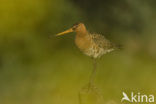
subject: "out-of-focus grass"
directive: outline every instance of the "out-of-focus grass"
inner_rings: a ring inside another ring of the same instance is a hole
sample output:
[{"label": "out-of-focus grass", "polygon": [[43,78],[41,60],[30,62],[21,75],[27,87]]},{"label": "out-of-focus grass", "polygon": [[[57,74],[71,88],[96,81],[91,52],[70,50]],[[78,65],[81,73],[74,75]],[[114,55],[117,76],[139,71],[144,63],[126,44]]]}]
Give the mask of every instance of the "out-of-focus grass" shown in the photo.
[{"label": "out-of-focus grass", "polygon": [[[57,53],[53,54],[48,60],[45,60],[41,63],[32,66],[26,67],[15,67],[14,65],[10,68],[1,70],[1,100],[0,100],[2,104],[14,104],[12,103],[18,104],[22,103],[27,104],[27,103],[40,104],[46,103],[47,104],[53,103],[54,104],[77,104],[78,100],[78,92],[82,87],[88,83],[88,79],[92,68],[91,60],[83,55],[79,52],[75,52],[79,50],[70,51],[66,49],[60,49]],[[123,90],[129,93],[132,91],[140,92],[150,94],[150,93],[154,94],[155,90],[156,90],[154,81],[155,77],[155,66],[153,61],[146,58],[144,58],[129,56],[123,52],[116,52],[106,55],[101,59],[99,60],[98,67],[98,72],[96,78],[96,85],[100,90],[103,95],[106,102],[110,100],[115,100],[116,102],[120,102],[120,98]]]},{"label": "out-of-focus grass", "polygon": [[[65,36],[49,38],[49,35],[53,35],[64,30],[77,21],[86,20],[89,27],[96,29],[93,30],[100,30],[104,33],[106,32],[102,29],[104,25],[107,27],[98,17],[94,17],[94,21],[90,21],[84,16],[83,11],[76,6],[72,2],[65,0],[46,0],[48,1],[41,0],[37,1],[25,0],[22,1],[18,0],[1,0],[0,3],[0,45],[0,104],[78,104],[78,93],[82,87],[88,83],[89,78],[92,68],[92,60],[88,57],[84,55],[78,50],[74,44],[74,34],[70,34]],[[111,35],[106,34],[110,39],[123,44],[123,50],[119,50],[105,55],[100,59],[98,61],[98,71],[95,83],[100,90],[106,103],[116,102],[120,104],[120,100],[122,96],[123,91],[129,93],[133,91],[148,94],[155,94],[156,89],[155,78],[156,68],[155,63],[156,57],[155,38],[154,34],[156,33],[154,29],[155,25],[155,19],[153,19],[156,15],[152,13],[153,9],[146,5],[142,5],[138,3],[138,9],[143,17],[144,24],[143,33],[138,33],[133,30],[127,30],[122,27],[112,27]],[[121,22],[124,17],[124,12],[117,9],[114,13],[120,14],[117,19]],[[135,8],[137,7],[137,3],[128,1],[131,6]],[[100,29],[92,25],[95,21],[97,26],[101,27]],[[133,18],[129,17],[133,22]],[[125,24],[129,25],[127,21]],[[151,10],[151,13],[147,12]],[[122,17],[120,21],[120,17]]]}]

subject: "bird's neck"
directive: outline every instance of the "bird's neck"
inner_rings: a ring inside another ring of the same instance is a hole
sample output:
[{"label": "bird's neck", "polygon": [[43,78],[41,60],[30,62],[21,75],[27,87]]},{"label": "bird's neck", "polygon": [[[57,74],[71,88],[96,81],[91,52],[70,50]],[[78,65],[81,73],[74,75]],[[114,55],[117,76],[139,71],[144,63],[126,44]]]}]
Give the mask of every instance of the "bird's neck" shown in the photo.
[{"label": "bird's neck", "polygon": [[82,31],[76,32],[76,35],[75,42],[78,48],[82,51],[86,52],[88,48],[89,50],[91,43],[91,39],[89,34],[87,30],[84,31]]},{"label": "bird's neck", "polygon": [[84,30],[78,31],[76,31],[76,35],[79,37],[84,37],[89,34],[88,33],[88,32],[85,28]]}]

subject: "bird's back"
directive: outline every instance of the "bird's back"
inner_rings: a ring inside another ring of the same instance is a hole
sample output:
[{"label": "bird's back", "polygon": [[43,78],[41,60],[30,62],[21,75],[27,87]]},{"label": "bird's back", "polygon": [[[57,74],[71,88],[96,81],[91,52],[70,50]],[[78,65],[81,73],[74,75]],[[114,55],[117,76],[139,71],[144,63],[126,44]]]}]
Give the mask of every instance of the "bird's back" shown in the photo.
[{"label": "bird's back", "polygon": [[116,47],[115,46],[115,45],[103,36],[104,35],[98,34],[90,34],[93,41],[99,48],[103,48],[104,50],[108,50]]},{"label": "bird's back", "polygon": [[112,43],[102,35],[100,34],[90,34],[90,35],[92,42],[92,46],[91,50],[92,52],[92,56],[95,58],[102,56],[102,55],[112,51],[115,49],[115,45]]}]

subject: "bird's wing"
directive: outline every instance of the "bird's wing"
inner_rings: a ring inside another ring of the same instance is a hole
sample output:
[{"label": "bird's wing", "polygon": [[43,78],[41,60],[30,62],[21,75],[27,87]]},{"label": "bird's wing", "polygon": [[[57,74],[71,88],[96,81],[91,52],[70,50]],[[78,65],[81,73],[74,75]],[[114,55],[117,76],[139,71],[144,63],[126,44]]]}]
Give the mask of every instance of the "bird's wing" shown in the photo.
[{"label": "bird's wing", "polygon": [[112,43],[108,40],[102,35],[98,34],[91,34],[92,39],[95,44],[99,46],[98,47],[106,49],[110,49],[114,48],[114,44]]}]

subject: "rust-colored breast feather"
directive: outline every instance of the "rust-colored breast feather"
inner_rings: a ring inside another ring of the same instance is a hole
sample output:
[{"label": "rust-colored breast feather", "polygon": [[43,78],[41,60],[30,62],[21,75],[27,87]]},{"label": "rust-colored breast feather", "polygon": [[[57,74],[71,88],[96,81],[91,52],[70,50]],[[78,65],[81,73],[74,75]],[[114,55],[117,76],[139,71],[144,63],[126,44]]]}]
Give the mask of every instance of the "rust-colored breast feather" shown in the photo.
[{"label": "rust-colored breast feather", "polygon": [[91,37],[87,34],[84,35],[80,34],[82,35],[77,34],[75,40],[75,42],[77,46],[81,51],[86,52],[91,46]]}]

